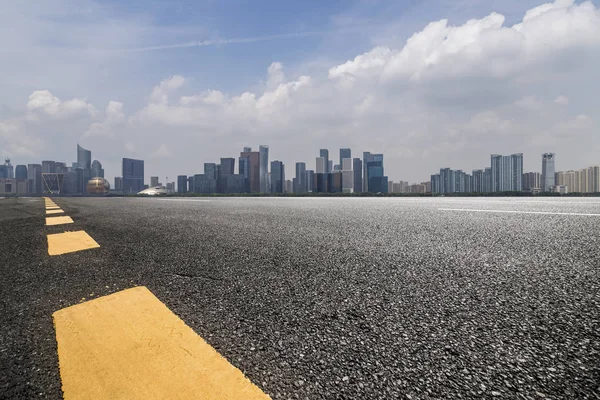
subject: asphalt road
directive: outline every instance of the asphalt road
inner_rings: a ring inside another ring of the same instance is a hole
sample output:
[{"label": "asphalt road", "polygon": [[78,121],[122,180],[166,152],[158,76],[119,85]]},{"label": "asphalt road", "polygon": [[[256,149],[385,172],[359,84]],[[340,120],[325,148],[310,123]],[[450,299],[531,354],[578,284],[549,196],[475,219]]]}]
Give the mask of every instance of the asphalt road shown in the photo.
[{"label": "asphalt road", "polygon": [[[0,199],[0,399],[62,398],[52,313],[69,305],[138,285],[144,285],[218,351],[274,399],[511,398],[600,399],[600,215],[600,199],[454,199],[220,198],[216,199],[60,198],[54,199],[76,223],[45,228],[42,199]],[[102,247],[50,258],[45,234],[85,229]]]}]

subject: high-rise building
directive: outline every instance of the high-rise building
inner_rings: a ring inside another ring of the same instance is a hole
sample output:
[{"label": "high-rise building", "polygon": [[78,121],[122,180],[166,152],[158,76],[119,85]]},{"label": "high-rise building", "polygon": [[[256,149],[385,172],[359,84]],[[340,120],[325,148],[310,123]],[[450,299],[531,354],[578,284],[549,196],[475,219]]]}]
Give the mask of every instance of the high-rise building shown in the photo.
[{"label": "high-rise building", "polygon": [[235,158],[221,158],[220,161],[221,169],[220,167],[220,172],[221,176],[235,175]]},{"label": "high-rise building", "polygon": [[43,161],[42,162],[42,173],[56,173],[56,163],[55,161],[45,160]]},{"label": "high-rise building", "polygon": [[362,192],[369,192],[368,181],[368,162],[373,161],[373,160],[372,156],[370,152],[363,152],[363,174],[362,181],[363,183],[362,188]]},{"label": "high-rise building", "polygon": [[242,152],[240,155],[241,158],[248,158],[248,170],[247,174],[249,177],[248,181],[249,191],[252,193],[259,193],[261,189],[260,186],[260,152]]},{"label": "high-rise building", "polygon": [[249,194],[250,190],[250,161],[249,157],[239,157],[238,160],[238,169],[239,175],[243,176],[244,182],[244,192]]},{"label": "high-rise building", "polygon": [[342,177],[342,192],[347,193],[353,193],[354,189],[354,173],[352,169],[353,165],[352,160],[350,157],[342,159],[342,171],[341,169]]},{"label": "high-rise building", "polygon": [[339,164],[342,168],[343,171],[343,159],[347,158],[351,158],[351,149],[349,148],[340,148],[340,153]]},{"label": "high-rise building", "polygon": [[114,187],[115,191],[123,191],[123,178],[121,177],[115,177],[114,180]]},{"label": "high-rise building", "polygon": [[271,162],[271,181],[272,193],[282,193],[286,192],[286,183],[284,169],[284,164],[280,161],[276,160]]},{"label": "high-rise building", "polygon": [[[324,159],[324,164],[325,168],[323,172],[322,173],[329,173],[331,172],[331,168],[329,166],[329,153],[328,149],[320,149],[319,156]],[[321,173],[322,172],[317,171],[317,173]]]},{"label": "high-rise building", "polygon": [[126,194],[136,194],[144,189],[144,161],[140,160],[127,158],[123,158],[122,163],[123,192]]},{"label": "high-rise building", "polygon": [[305,181],[307,186],[306,187],[307,192],[313,192],[314,178],[314,174],[315,174],[314,170],[307,170],[306,173],[306,177]]},{"label": "high-rise building", "polygon": [[306,163],[302,162],[297,162],[295,166],[296,168],[296,175],[294,179],[293,183],[295,183],[294,188],[294,193],[303,193],[307,192],[306,173]]},{"label": "high-rise building", "polygon": [[363,171],[363,164],[361,159],[359,158],[354,158],[353,161],[354,186],[353,192],[358,193],[362,192],[363,188],[363,179],[362,175]]},{"label": "high-rise building", "polygon": [[319,174],[326,174],[327,172],[327,168],[326,164],[327,160],[323,157],[317,157],[316,160],[316,173]]},{"label": "high-rise building", "polygon": [[327,167],[328,171],[328,173],[330,173],[334,171],[333,166],[333,162],[334,161],[330,160],[329,159]]},{"label": "high-rise building", "polygon": [[4,165],[0,165],[0,178],[14,179],[14,168],[11,164],[11,162],[10,158],[5,158],[5,163]]},{"label": "high-rise building", "polygon": [[150,179],[150,187],[155,187],[160,186],[159,179],[159,177],[157,176],[151,176]]},{"label": "high-rise building", "polygon": [[103,170],[102,165],[98,160],[94,160],[92,163],[91,167],[92,173],[92,177],[99,177],[104,178],[104,168]]},{"label": "high-rise building", "polygon": [[180,193],[186,193],[188,190],[188,179],[187,175],[178,175],[177,178],[177,192]]},{"label": "high-rise building", "polygon": [[29,189],[29,193],[36,194],[42,194],[42,168],[41,164],[28,164],[28,174],[27,178],[30,182]]},{"label": "high-rise building", "polygon": [[491,169],[490,167],[486,167],[484,170],[483,177],[483,191],[484,193],[488,193],[492,192]]},{"label": "high-rise building", "polygon": [[260,163],[259,167],[260,175],[260,193],[269,193],[268,181],[269,151],[269,146],[265,145],[259,145]]},{"label": "high-rise building", "polygon": [[372,161],[367,161],[367,168],[368,190],[371,193],[387,193],[387,178],[384,174],[383,158],[383,154],[370,154],[370,158]]},{"label": "high-rise building", "polygon": [[442,192],[441,184],[440,179],[440,174],[432,174],[430,179],[431,183],[431,192],[434,194],[441,194]]},{"label": "high-rise building", "polygon": [[27,180],[27,166],[23,165],[17,165],[15,171],[15,179],[20,180]]},{"label": "high-rise building", "polygon": [[491,188],[492,192],[517,191],[522,191],[523,157],[522,152],[508,156],[504,156],[496,154],[491,155]]},{"label": "high-rise building", "polygon": [[285,193],[293,193],[293,185],[291,180],[286,180],[285,182],[285,186],[286,188]]},{"label": "high-rise building", "polygon": [[484,191],[484,170],[482,169],[472,170],[472,191],[475,193],[483,193]]},{"label": "high-rise building", "polygon": [[82,147],[78,144],[77,145],[77,163],[79,167],[79,168],[86,169],[91,169],[91,151],[88,150]]},{"label": "high-rise building", "polygon": [[250,147],[244,147],[243,150],[243,152],[252,152],[252,148]]},{"label": "high-rise building", "polygon": [[529,172],[523,174],[522,179],[522,187],[523,191],[533,192],[541,189],[541,174],[537,172]]},{"label": "high-rise building", "polygon": [[542,171],[541,175],[542,183],[542,188],[544,192],[550,192],[552,187],[555,185],[555,153],[543,153],[542,156]]}]

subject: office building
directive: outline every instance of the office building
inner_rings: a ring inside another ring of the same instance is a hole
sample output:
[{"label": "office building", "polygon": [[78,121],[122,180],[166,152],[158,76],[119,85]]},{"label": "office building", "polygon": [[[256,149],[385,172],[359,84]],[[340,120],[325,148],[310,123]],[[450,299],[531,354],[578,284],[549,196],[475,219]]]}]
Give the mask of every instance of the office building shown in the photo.
[{"label": "office building", "polygon": [[492,192],[491,171],[491,169],[492,168],[488,167],[484,169],[483,178],[483,191],[484,193],[488,193]]},{"label": "office building", "polygon": [[240,158],[247,158],[248,171],[242,175],[249,176],[248,183],[250,193],[259,193],[261,189],[260,186],[260,152],[245,152],[240,153]]},{"label": "office building", "polygon": [[259,177],[260,183],[260,193],[269,193],[268,181],[269,151],[269,146],[265,145],[260,145],[259,148],[260,160],[259,169],[260,179]]},{"label": "office building", "polygon": [[[341,171],[342,177],[342,193],[354,193],[354,173],[352,169],[353,164],[352,159],[349,157],[342,159],[342,167]],[[345,149],[348,150],[350,149]]]},{"label": "office building", "polygon": [[42,173],[56,173],[56,163],[55,161],[45,160],[43,161],[42,162]]},{"label": "office building", "polygon": [[5,158],[5,163],[4,165],[0,165],[0,178],[14,179],[14,167],[12,166],[10,158]]},{"label": "office building", "polygon": [[155,187],[160,186],[159,177],[157,176],[151,176],[150,179],[150,187]]},{"label": "office building", "polygon": [[180,193],[187,193],[188,191],[188,179],[187,175],[178,175],[177,178],[177,192]]},{"label": "office building", "polygon": [[[276,160],[271,162],[271,181],[272,193],[282,193],[287,192],[284,168],[284,164],[280,161]],[[289,191],[293,192],[293,188]]]},{"label": "office building", "polygon": [[493,192],[516,191],[522,191],[523,158],[522,152],[508,156],[504,156],[496,154],[491,155],[491,184]]},{"label": "office building", "polygon": [[26,181],[27,179],[27,166],[25,165],[17,165],[15,171],[15,179],[21,181]]},{"label": "office building", "polygon": [[115,177],[114,180],[114,190],[117,191],[123,191],[123,178],[121,177]]},{"label": "office building", "polygon": [[328,173],[330,173],[334,170],[333,167],[333,161],[331,160],[329,160],[327,165]]},{"label": "office building", "polygon": [[313,170],[307,170],[306,172],[306,176],[305,181],[307,186],[306,187],[306,191],[309,192],[313,192],[314,177],[315,171]]},{"label": "office building", "polygon": [[317,157],[316,160],[316,173],[319,174],[326,174],[327,172],[327,162],[326,158],[322,157]]},{"label": "office building", "polygon": [[28,179],[30,183],[29,188],[29,193],[34,194],[42,194],[42,168],[41,164],[28,164],[28,175],[27,179]]},{"label": "office building", "polygon": [[550,190],[555,184],[555,153],[543,153],[542,156],[542,171],[541,175],[542,183],[542,190],[546,192],[552,191]]},{"label": "office building", "polygon": [[339,153],[340,153],[339,164],[341,168],[342,171],[343,169],[343,159],[348,158],[352,159],[351,154],[351,149],[349,148],[340,148]]},{"label": "office building", "polygon": [[140,160],[127,158],[123,158],[122,163],[123,192],[126,194],[136,194],[144,189],[144,161]]},{"label": "office building", "polygon": [[368,172],[367,163],[371,161],[372,161],[372,156],[370,152],[363,152],[363,158],[362,163],[363,161],[362,188],[362,192],[369,192],[368,181]]},{"label": "office building", "polygon": [[384,174],[383,158],[383,154],[369,154],[369,159],[372,160],[367,162],[367,174],[366,174],[368,182],[368,192],[373,193],[387,193],[388,187],[387,182],[387,178]]},{"label": "office building", "polygon": [[319,157],[323,158],[324,160],[324,171],[320,172],[317,169],[317,173],[330,173],[332,169],[330,166],[329,153],[328,149],[320,149],[319,153]]},{"label": "office building", "polygon": [[221,176],[235,175],[235,158],[221,158],[220,161],[220,170]]},{"label": "office building", "polygon": [[359,158],[354,158],[353,161],[354,187],[353,192],[358,193],[362,192],[363,188],[363,164],[361,159]]},{"label": "office building", "polygon": [[94,160],[92,163],[91,167],[92,173],[92,178],[97,177],[105,178],[104,177],[104,170],[101,163],[97,160]]},{"label": "office building", "polygon": [[293,187],[294,193],[304,193],[308,192],[306,178],[306,163],[302,162],[297,162],[295,166],[296,172],[295,170],[296,175],[293,181]]}]

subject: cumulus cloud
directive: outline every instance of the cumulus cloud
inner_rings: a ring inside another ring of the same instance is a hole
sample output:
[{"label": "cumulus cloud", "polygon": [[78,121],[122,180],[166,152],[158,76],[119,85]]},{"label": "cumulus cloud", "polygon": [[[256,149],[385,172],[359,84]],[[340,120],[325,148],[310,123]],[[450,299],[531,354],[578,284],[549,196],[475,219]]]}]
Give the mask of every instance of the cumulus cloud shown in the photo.
[{"label": "cumulus cloud", "polygon": [[351,60],[330,69],[329,74],[330,79],[353,80],[360,78],[377,79],[386,82],[403,81],[417,83],[421,81],[471,77],[484,77],[496,79],[508,78],[530,71],[559,56],[572,57],[572,52],[564,52],[565,49],[587,51],[598,48],[600,44],[600,12],[590,1],[578,5],[572,0],[557,0],[528,11],[521,22],[512,26],[505,26],[505,16],[494,12],[481,19],[473,19],[460,26],[453,26],[445,19],[428,24],[423,30],[410,37],[402,49],[395,50],[384,47],[378,47]]},{"label": "cumulus cloud", "polygon": [[40,112],[48,116],[55,118],[67,118],[74,115],[82,113],[86,113],[92,116],[96,114],[96,110],[94,106],[88,103],[84,100],[75,98],[67,101],[62,101],[47,90],[41,90],[35,91],[29,96],[29,101],[27,105],[28,110],[35,112]]}]

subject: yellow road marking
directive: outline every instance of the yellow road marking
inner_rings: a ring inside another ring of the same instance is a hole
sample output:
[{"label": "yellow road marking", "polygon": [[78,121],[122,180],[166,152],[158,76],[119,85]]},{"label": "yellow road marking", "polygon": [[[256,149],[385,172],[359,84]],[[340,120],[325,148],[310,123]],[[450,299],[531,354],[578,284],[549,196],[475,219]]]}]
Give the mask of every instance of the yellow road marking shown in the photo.
[{"label": "yellow road marking", "polygon": [[69,232],[47,235],[48,243],[48,252],[50,256],[80,251],[100,247],[98,243],[84,231],[77,231],[73,232]]},{"label": "yellow road marking", "polygon": [[63,210],[59,208],[60,209],[56,209],[46,210],[46,214],[57,214],[65,212]]},{"label": "yellow road marking", "polygon": [[57,217],[46,217],[46,225],[48,226],[73,223],[75,222],[68,216],[59,216]]},{"label": "yellow road marking", "polygon": [[57,341],[60,372],[65,400],[80,399],[226,399],[236,400],[271,399],[240,372],[173,313],[145,287],[136,287],[57,311],[53,315]]},{"label": "yellow road marking", "polygon": [[46,206],[46,210],[59,209],[60,209],[60,207],[56,205],[52,206]]}]

